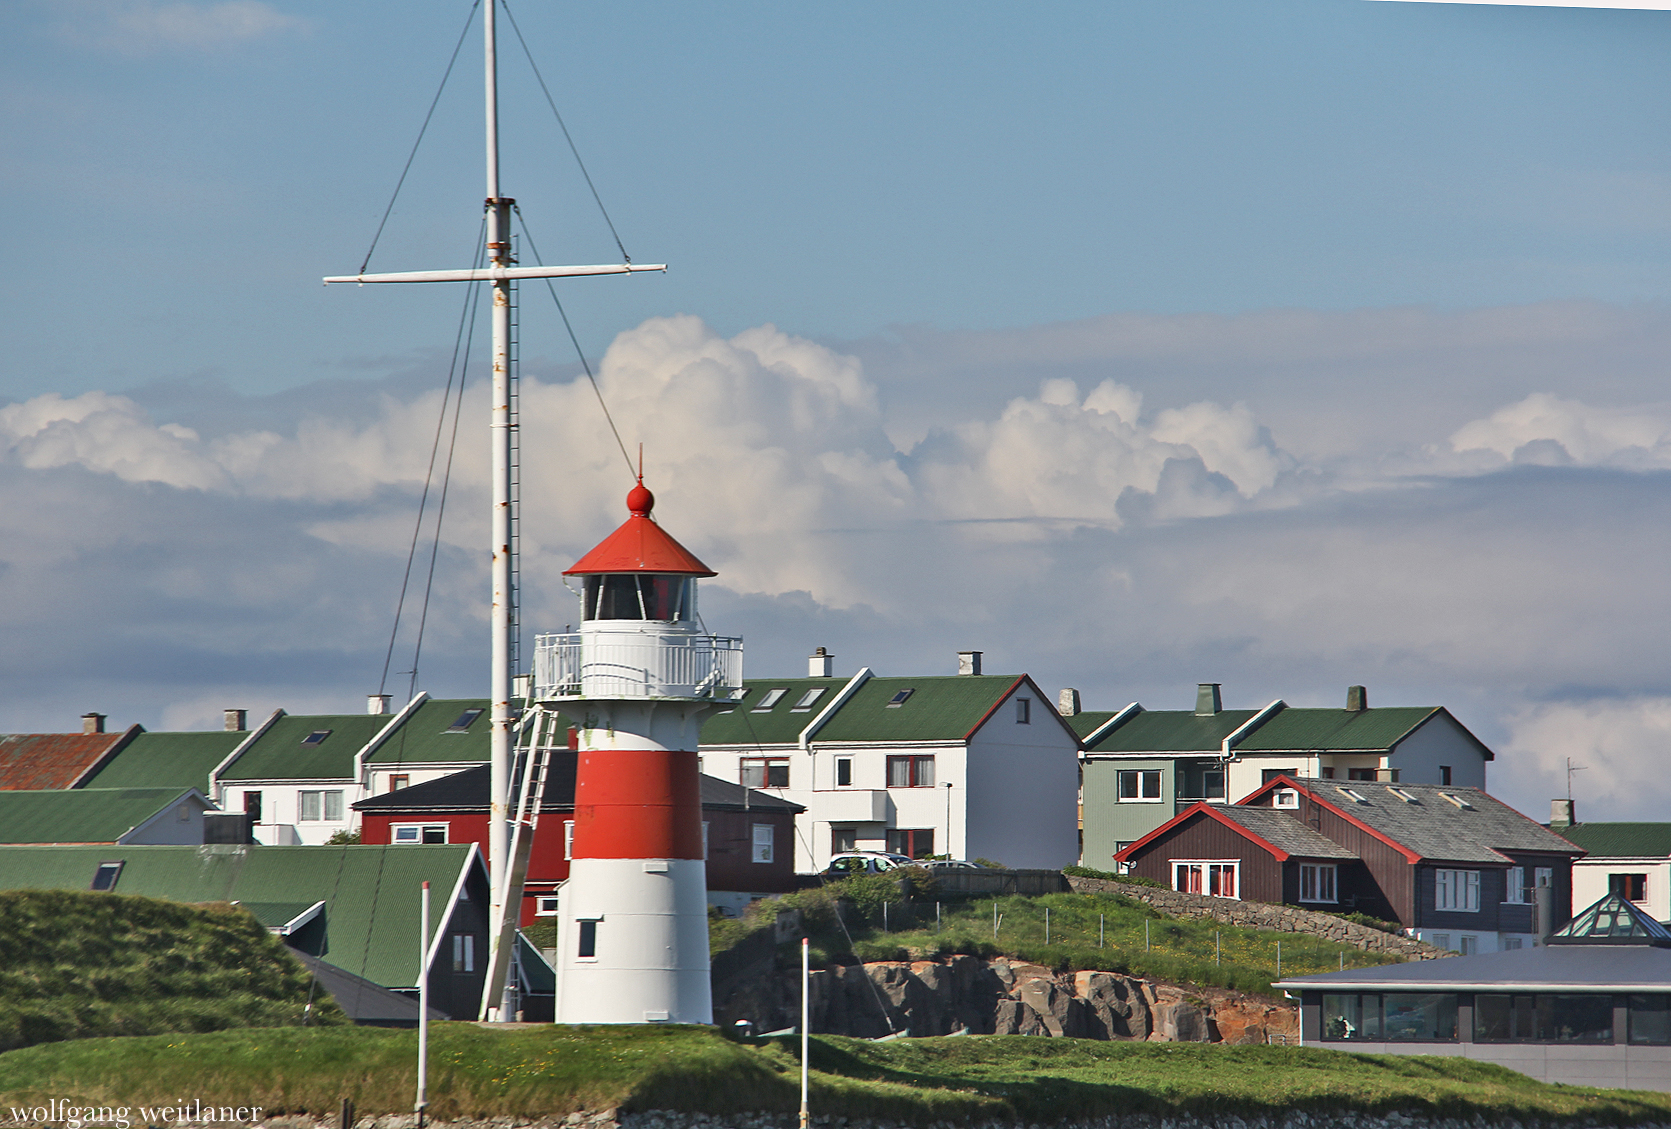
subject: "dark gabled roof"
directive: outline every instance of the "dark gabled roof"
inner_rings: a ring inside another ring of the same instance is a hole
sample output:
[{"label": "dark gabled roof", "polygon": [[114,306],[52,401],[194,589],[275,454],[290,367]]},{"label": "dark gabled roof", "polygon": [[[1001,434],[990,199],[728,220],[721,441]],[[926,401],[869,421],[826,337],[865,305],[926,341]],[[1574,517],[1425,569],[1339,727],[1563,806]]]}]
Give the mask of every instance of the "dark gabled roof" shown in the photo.
[{"label": "dark gabled roof", "polygon": [[[1358,711],[1283,706],[1235,744],[1236,750],[1245,753],[1323,752],[1388,753],[1423,724],[1442,716],[1455,726],[1491,760],[1494,754],[1441,707],[1385,707]],[[1224,740],[1260,712],[1240,709],[1204,714],[1186,711],[1138,710],[1085,746],[1088,753],[1219,753]],[[1069,720],[1083,740],[1090,740],[1097,730],[1118,716],[1118,712],[1088,711]]]},{"label": "dark gabled roof", "polygon": [[1587,852],[1590,858],[1671,856],[1671,822],[1586,822],[1551,829]]},{"label": "dark gabled roof", "polygon": [[[490,755],[491,735],[490,700],[483,699],[427,699],[385,736],[363,762],[380,766],[409,763],[430,763],[487,762]],[[472,709],[481,711],[463,732],[449,732],[450,728]]]},{"label": "dark gabled roof", "polygon": [[[356,811],[377,813],[417,811],[442,812],[477,812],[487,810],[490,790],[490,766],[483,765],[403,789],[363,800],[351,805]],[[573,811],[577,754],[569,750],[555,750],[548,774],[542,813],[569,812]],[[700,778],[703,809],[745,811],[742,787],[704,774]],[[805,810],[801,806],[760,791],[748,790],[748,807],[760,810],[786,810],[798,813]]]},{"label": "dark gabled roof", "polygon": [[[395,719],[388,715],[339,714],[335,715],[287,715],[279,717],[253,740],[248,748],[221,773],[220,779],[226,781],[271,780],[354,780],[354,757],[364,745]],[[317,744],[303,745],[303,739],[320,730],[330,734]]]},{"label": "dark gabled roof", "polygon": [[1577,915],[1562,928],[1547,938],[1546,945],[1650,945],[1671,948],[1671,932],[1639,908],[1617,893],[1610,893]]},{"label": "dark gabled roof", "polygon": [[178,802],[190,803],[201,811],[211,806],[197,789],[163,788],[124,788],[0,792],[0,844],[112,844]]},{"label": "dark gabled roof", "polygon": [[325,901],[322,957],[341,968],[391,988],[416,987],[419,967],[417,939],[421,882],[432,881],[431,937],[450,908],[450,897],[468,863],[485,885],[485,869],[474,845],[413,845],[397,846],[0,846],[0,889],[88,889],[100,863],[123,861],[114,891],[190,903],[212,902],[293,903]]},{"label": "dark gabled roof", "polygon": [[1115,854],[1116,861],[1126,862],[1140,854],[1150,845],[1169,835],[1174,830],[1194,820],[1207,819],[1220,823],[1266,851],[1280,862],[1292,857],[1356,860],[1359,856],[1285,813],[1265,808],[1253,808],[1198,802]]},{"label": "dark gabled roof", "polygon": [[1535,947],[1286,978],[1273,986],[1285,990],[1458,992],[1560,992],[1566,991],[1663,993],[1671,990],[1671,949],[1650,946],[1542,945]]},{"label": "dark gabled roof", "polygon": [[1479,789],[1438,785],[1304,779],[1296,781],[1279,776],[1238,803],[1258,807],[1279,787],[1295,787],[1403,852],[1410,861],[1440,861],[1508,864],[1511,860],[1505,851],[1581,855],[1581,849]]},{"label": "dark gabled roof", "polygon": [[241,743],[251,736],[247,731],[140,732],[84,781],[82,786],[93,788],[137,787],[208,788],[209,775]]},{"label": "dark gabled roof", "polygon": [[82,783],[108,759],[144,730],[136,725],[120,733],[76,734],[34,734],[0,735],[0,790],[45,790],[73,788]]},{"label": "dark gabled roof", "polygon": [[[417,1027],[419,1015],[419,1003],[414,997],[392,991],[304,952],[291,948],[291,953],[307,967],[317,980],[319,987],[323,988],[355,1023],[368,1026]],[[447,1020],[450,1016],[431,1005],[429,1012],[430,1020]]]}]

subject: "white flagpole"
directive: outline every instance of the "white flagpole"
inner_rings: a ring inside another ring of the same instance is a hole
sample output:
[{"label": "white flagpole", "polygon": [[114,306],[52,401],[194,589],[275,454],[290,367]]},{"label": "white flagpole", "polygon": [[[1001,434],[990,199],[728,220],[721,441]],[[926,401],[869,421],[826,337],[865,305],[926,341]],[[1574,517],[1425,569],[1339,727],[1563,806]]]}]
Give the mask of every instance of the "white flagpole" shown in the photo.
[{"label": "white flagpole", "polygon": [[810,974],[809,939],[803,936],[802,947],[802,974],[801,1041],[799,1129],[809,1129],[809,1072],[808,1061],[810,1018],[809,992]]},{"label": "white flagpole", "polygon": [[426,879],[421,886],[419,975],[418,986],[419,1001],[417,1085],[415,1108],[419,1129],[423,1128],[427,1101],[428,979],[430,895],[430,883]]}]

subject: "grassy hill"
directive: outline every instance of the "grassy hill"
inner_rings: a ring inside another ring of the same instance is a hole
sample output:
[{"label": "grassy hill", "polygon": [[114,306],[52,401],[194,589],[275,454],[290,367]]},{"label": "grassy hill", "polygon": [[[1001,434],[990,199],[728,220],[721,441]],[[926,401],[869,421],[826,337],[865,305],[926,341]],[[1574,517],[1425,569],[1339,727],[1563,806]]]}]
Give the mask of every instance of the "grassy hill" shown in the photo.
[{"label": "grassy hill", "polygon": [[[1119,1043],[1023,1037],[952,1037],[877,1043],[821,1035],[812,1039],[812,1107],[815,1114],[890,1118],[916,1124],[999,1120],[1041,1124],[1113,1114],[1286,1116],[1293,1111],[1342,1114],[1392,1112],[1527,1124],[1630,1125],[1671,1120],[1671,1095],[1543,1085],[1504,1068],[1453,1058],[1360,1055],[1300,1047]],[[586,1109],[671,1110],[717,1114],[795,1110],[799,1095],[794,1041],[736,1045],[707,1027],[543,1027],[499,1032],[461,1022],[432,1027],[431,1114],[438,1118],[555,1116]],[[0,1053],[0,1112],[56,1098],[93,1105],[171,1104],[186,1093],[208,1104],[260,1106],[266,1116],[281,1112],[330,1114],[346,1096],[366,1115],[410,1111],[415,1081],[415,1032],[362,1028],[230,1030],[202,1035],[75,1041]]]},{"label": "grassy hill", "polygon": [[[214,1031],[234,1027],[272,1027],[301,1024],[308,1006],[311,979],[305,968],[247,912],[234,906],[191,906],[142,897],[63,891],[0,891],[0,1050],[92,1036]],[[315,990],[309,1022],[328,1024],[348,1022],[327,993]]]}]

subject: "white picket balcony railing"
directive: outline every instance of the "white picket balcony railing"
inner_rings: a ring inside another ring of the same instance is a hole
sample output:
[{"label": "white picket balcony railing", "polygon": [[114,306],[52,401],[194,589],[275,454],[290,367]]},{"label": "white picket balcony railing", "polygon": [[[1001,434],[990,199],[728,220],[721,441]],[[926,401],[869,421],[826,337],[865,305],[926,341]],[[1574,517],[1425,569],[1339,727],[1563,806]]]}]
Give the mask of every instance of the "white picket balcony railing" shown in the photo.
[{"label": "white picket balcony railing", "polygon": [[533,676],[535,697],[541,700],[578,697],[599,698],[726,698],[742,686],[742,642],[740,638],[678,633],[659,634],[593,635],[583,644],[583,633],[536,635]]}]

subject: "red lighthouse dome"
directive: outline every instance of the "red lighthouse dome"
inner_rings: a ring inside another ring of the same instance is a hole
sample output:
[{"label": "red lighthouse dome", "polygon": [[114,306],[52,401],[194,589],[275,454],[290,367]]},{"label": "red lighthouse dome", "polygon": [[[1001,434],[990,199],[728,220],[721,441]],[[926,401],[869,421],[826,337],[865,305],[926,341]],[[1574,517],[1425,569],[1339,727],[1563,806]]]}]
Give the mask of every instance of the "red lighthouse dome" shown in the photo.
[{"label": "red lighthouse dome", "polygon": [[563,574],[568,575],[608,573],[643,572],[709,578],[717,574],[687,550],[650,518],[655,496],[640,482],[628,493],[626,501],[630,514],[626,521]]}]

